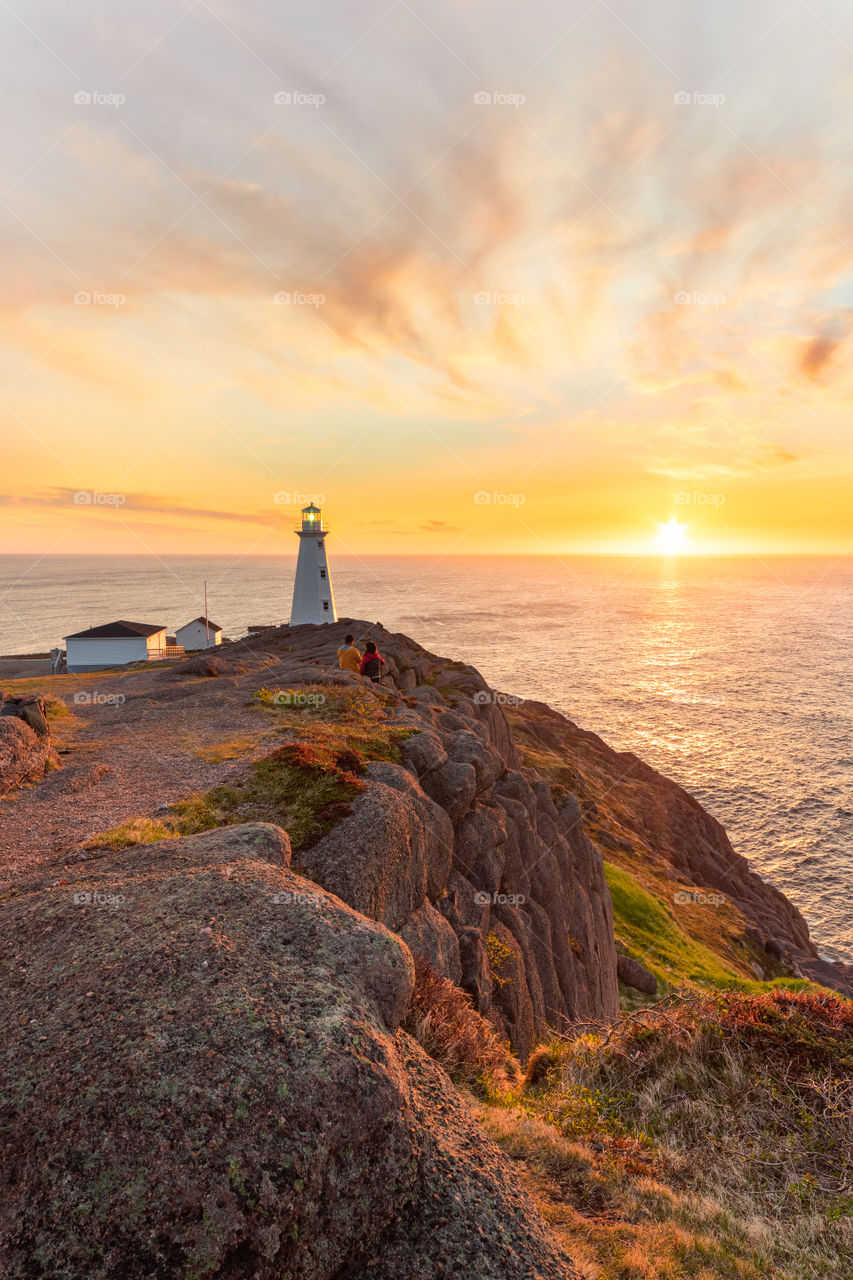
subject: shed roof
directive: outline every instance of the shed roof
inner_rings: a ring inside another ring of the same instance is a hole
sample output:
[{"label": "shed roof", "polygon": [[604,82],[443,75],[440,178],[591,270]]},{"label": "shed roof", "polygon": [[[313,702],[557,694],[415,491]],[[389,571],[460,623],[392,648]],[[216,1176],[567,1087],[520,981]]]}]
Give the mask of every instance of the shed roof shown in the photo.
[{"label": "shed roof", "polygon": [[125,620],[120,620],[84,630],[65,637],[65,639],[94,638],[134,638],[145,637],[167,630],[165,625],[139,623]]},{"label": "shed roof", "polygon": [[203,616],[191,620],[178,629],[179,631],[184,629],[184,627],[194,625],[192,624],[197,623],[204,626],[206,621],[209,630],[216,632],[220,632],[224,629],[210,619],[205,620]]}]

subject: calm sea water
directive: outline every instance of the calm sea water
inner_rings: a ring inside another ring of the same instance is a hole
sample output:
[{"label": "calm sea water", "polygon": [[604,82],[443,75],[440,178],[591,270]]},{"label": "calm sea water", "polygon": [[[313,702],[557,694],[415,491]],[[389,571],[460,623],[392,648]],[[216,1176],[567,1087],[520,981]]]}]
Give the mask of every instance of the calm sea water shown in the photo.
[{"label": "calm sea water", "polygon": [[[338,614],[380,620],[441,654],[472,662],[498,688],[547,701],[619,749],[630,749],[687,787],[727,828],[736,848],[800,907],[824,956],[853,960],[853,569],[850,563],[811,558],[635,560],[612,558],[336,558],[330,544]],[[266,558],[0,557],[0,654],[45,650],[72,631],[119,617],[166,624],[170,631],[203,611],[203,578],[208,578],[209,614],[232,637],[244,634],[248,624],[287,620],[295,560]]]}]

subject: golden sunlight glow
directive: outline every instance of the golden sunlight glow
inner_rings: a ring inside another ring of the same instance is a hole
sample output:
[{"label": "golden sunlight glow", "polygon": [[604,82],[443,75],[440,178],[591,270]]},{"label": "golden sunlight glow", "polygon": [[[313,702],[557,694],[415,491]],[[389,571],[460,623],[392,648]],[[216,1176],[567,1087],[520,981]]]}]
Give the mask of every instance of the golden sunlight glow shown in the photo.
[{"label": "golden sunlight glow", "polygon": [[673,516],[669,522],[658,526],[658,533],[654,541],[655,549],[667,555],[674,555],[688,548],[687,526],[681,523]]}]

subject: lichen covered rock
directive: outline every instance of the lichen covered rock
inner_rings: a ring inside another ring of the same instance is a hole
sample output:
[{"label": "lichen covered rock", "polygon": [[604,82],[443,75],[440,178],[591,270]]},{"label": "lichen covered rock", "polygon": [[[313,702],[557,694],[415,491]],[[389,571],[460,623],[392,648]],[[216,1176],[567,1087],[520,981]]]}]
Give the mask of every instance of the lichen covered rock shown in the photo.
[{"label": "lichen covered rock", "polygon": [[429,1274],[425,1258],[439,1255],[479,1276],[568,1277],[575,1273],[547,1239],[545,1229],[444,1075],[398,1027],[414,987],[412,957],[402,940],[290,869],[289,838],[277,827],[252,823],[111,854],[49,886],[26,886],[5,905],[0,931],[5,1024],[0,1053],[0,1271],[11,1280],[42,1276],[97,1280],[218,1276],[310,1280],[362,1275],[381,1244],[380,1276]]},{"label": "lichen covered rock", "polygon": [[22,719],[10,715],[0,717],[0,796],[5,795],[26,781],[37,779],[43,774],[51,753],[49,735],[40,735]]}]

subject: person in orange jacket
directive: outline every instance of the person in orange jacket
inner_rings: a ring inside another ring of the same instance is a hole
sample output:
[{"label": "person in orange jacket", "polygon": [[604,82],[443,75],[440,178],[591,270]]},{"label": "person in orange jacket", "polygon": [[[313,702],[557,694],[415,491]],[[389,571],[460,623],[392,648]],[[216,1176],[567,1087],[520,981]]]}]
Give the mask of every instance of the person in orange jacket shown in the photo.
[{"label": "person in orange jacket", "polygon": [[354,643],[354,636],[351,634],[346,634],[344,646],[338,648],[338,660],[340,668],[358,674],[360,673],[360,667],[362,660],[362,655]]}]

